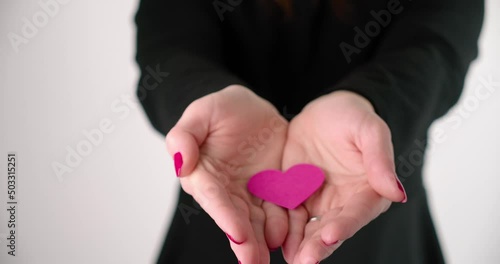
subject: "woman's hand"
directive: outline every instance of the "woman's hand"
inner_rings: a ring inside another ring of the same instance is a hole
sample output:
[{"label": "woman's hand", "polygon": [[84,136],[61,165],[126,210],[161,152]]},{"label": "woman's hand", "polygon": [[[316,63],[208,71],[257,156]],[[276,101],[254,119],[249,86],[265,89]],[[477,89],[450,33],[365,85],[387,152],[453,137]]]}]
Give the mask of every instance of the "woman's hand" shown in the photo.
[{"label": "woman's hand", "polygon": [[[321,167],[325,173],[325,184],[299,208],[289,211],[289,232],[283,247],[284,256],[288,263],[301,264],[313,264],[327,257],[347,239],[390,207],[391,202],[406,202],[406,195],[402,186],[396,176],[390,132],[384,121],[378,117],[370,103],[364,98],[354,93],[346,91],[337,91],[317,99],[308,104],[299,115],[290,122],[287,141],[285,147],[282,166],[284,170],[298,163],[310,163]],[[313,216],[320,216],[319,221],[306,222]]]},{"label": "woman's hand", "polygon": [[284,120],[272,105],[244,87],[235,85],[194,101],[186,110],[178,122],[167,135],[166,140],[169,153],[175,157],[178,168],[176,168],[183,189],[194,198],[228,236],[232,250],[243,264],[269,263],[269,249],[280,247],[285,239],[288,229],[287,214],[285,210],[269,203],[265,203],[249,194],[246,184],[252,175],[264,169],[281,169],[282,155],[288,127],[288,122]]}]

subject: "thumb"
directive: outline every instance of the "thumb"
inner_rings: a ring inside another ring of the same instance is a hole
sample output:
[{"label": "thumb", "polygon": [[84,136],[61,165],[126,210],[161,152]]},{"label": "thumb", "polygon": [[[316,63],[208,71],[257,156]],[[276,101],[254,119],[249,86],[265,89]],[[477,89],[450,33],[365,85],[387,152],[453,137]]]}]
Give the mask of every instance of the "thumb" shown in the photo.
[{"label": "thumb", "polygon": [[169,132],[166,137],[167,150],[173,159],[174,160],[175,172],[178,177],[188,175],[195,169],[199,156],[199,148],[208,135],[209,131],[210,113],[210,100],[207,100],[207,97],[203,97],[193,102],[188,106],[179,120],[173,128]]},{"label": "thumb", "polygon": [[396,175],[393,150],[390,129],[382,119],[375,114],[367,118],[362,126],[358,134],[360,138],[358,139],[359,145],[362,155],[363,161],[368,177],[369,183],[376,192],[385,198],[394,202],[400,202],[405,203],[407,199],[405,190],[403,186]]}]

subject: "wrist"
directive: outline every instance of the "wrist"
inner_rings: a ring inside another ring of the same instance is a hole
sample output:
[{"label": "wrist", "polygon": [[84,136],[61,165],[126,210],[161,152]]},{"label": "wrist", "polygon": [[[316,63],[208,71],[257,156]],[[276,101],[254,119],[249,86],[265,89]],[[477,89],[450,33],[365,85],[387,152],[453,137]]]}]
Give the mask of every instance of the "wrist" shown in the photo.
[{"label": "wrist", "polygon": [[357,93],[347,90],[338,90],[326,95],[334,98],[333,100],[346,102],[355,105],[362,107],[372,112],[375,112],[374,107],[369,100],[365,97]]},{"label": "wrist", "polygon": [[361,95],[357,93],[346,90],[338,90],[322,96],[310,102],[303,110],[313,107],[314,108],[321,105],[326,106],[329,108],[332,106],[336,106],[336,108],[353,107],[364,110],[368,112],[375,113],[374,107],[368,99]]}]

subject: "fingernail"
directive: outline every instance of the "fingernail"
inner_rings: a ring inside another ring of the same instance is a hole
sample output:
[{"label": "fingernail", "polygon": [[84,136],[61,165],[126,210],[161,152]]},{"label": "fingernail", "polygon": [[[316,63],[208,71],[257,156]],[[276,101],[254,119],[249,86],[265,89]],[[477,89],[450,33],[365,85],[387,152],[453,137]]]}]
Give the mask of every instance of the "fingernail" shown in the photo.
[{"label": "fingernail", "polygon": [[331,246],[336,244],[340,241],[338,240],[336,241],[335,241],[332,243],[328,244],[324,243],[328,246]]},{"label": "fingernail", "polygon": [[238,264],[241,264],[241,262],[242,261],[238,260]]},{"label": "fingernail", "polygon": [[232,241],[234,243],[238,245],[242,244],[244,242],[239,242],[237,241],[229,235],[230,234],[225,233],[228,239]]},{"label": "fingernail", "polygon": [[403,192],[404,196],[403,201],[402,199],[401,203],[406,203],[407,201],[407,195],[405,190],[403,186],[398,177],[396,177],[397,184],[400,191]]},{"label": "fingernail", "polygon": [[178,152],[174,154],[174,164],[177,177],[179,177],[181,172],[182,164],[183,166],[183,161],[182,154],[179,152]]}]

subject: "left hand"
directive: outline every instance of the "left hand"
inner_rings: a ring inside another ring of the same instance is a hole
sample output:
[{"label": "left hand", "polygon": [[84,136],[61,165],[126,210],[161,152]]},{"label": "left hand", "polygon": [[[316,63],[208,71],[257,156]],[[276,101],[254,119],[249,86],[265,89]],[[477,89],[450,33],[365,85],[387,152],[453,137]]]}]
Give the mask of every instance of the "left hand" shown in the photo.
[{"label": "left hand", "polygon": [[[302,264],[314,264],[328,257],[347,239],[351,237],[360,229],[389,208],[392,202],[406,202],[406,194],[396,175],[390,131],[387,125],[375,112],[371,104],[364,97],[348,91],[337,91],[312,101],[290,123],[284,151],[282,168],[285,170],[298,163],[312,163],[322,168],[326,176],[324,185],[302,205],[294,210],[289,210],[289,232],[283,247],[283,253],[287,263]],[[319,216],[321,220],[307,223],[312,216]]]},{"label": "left hand", "polygon": [[200,98],[190,104],[178,122],[169,132],[166,137],[168,152],[173,156],[180,152],[182,165],[176,169],[182,188],[193,197],[227,235],[232,249],[238,259],[243,263],[269,263],[269,249],[279,247],[285,239],[288,226],[286,210],[250,195],[245,186],[252,175],[264,169],[280,169],[288,124],[271,104],[247,88],[239,85],[232,85]]}]

